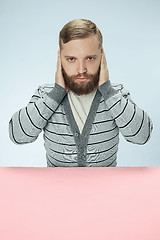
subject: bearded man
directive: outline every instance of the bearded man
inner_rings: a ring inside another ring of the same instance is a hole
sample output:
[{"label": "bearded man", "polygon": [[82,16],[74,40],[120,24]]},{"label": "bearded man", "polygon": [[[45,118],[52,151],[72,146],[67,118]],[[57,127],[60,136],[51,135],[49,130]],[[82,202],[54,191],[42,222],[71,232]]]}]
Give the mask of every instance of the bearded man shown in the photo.
[{"label": "bearded man", "polygon": [[62,29],[59,34],[59,46],[57,62],[57,70],[55,76],[55,84],[46,84],[38,88],[26,107],[21,109],[13,115],[9,123],[9,135],[11,140],[17,144],[24,144],[32,142],[36,140],[43,129],[44,143],[46,151],[47,167],[115,167],[117,164],[117,155],[119,140],[119,131],[129,143],[144,144],[149,140],[153,125],[151,120],[147,113],[136,105],[130,98],[130,93],[124,88],[122,84],[111,84],[108,71],[106,59],[103,47],[103,38],[101,33],[96,24],[89,20],[85,19],[76,19],[67,23]]}]

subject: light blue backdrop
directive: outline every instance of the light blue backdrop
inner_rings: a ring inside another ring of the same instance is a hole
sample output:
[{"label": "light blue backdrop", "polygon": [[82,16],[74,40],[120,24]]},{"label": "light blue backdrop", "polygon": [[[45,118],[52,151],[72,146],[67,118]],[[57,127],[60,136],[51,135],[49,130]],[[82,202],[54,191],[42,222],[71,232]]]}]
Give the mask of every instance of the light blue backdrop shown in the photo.
[{"label": "light blue backdrop", "polygon": [[46,167],[45,153],[42,132],[36,142],[26,145],[19,146],[13,144],[8,137],[8,123],[13,113],[23,107],[25,107],[38,86],[45,83],[53,83],[56,70],[58,43],[58,34],[62,27],[70,20],[80,18],[84,18],[89,19],[96,23],[103,35],[104,41],[103,45],[107,59],[110,77],[111,82],[122,83],[130,92],[133,100],[150,115],[154,124],[154,129],[151,139],[146,145],[142,146],[135,145],[127,142],[121,136],[120,141],[118,157],[118,166],[160,166],[160,148],[159,144],[160,134],[160,102],[159,98],[160,78],[160,1],[156,0],[140,0],[130,1],[126,0],[116,1],[101,0],[97,1],[89,0],[73,1],[35,0],[0,0],[0,24],[1,30],[0,45],[1,49],[0,60],[1,71],[0,76],[0,99],[1,121],[0,148],[0,166],[23,166]]}]

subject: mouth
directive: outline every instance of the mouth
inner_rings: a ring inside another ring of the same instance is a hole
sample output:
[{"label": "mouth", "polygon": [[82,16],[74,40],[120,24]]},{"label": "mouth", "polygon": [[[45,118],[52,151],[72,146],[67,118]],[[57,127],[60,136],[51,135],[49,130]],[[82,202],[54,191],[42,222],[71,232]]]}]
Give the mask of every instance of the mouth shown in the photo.
[{"label": "mouth", "polygon": [[81,81],[86,81],[90,79],[86,78],[76,78],[76,80]]}]

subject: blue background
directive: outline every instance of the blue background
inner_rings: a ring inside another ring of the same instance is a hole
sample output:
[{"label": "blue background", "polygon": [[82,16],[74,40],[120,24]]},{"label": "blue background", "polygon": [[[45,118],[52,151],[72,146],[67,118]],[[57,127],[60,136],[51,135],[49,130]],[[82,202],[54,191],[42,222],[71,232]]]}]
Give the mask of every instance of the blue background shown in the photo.
[{"label": "blue background", "polygon": [[39,85],[47,83],[53,83],[56,70],[59,32],[66,23],[74,19],[81,18],[89,19],[96,23],[103,35],[104,41],[103,45],[107,60],[110,79],[112,83],[121,83],[130,91],[133,101],[150,115],[154,125],[154,129],[150,141],[144,146],[136,145],[126,142],[121,135],[118,156],[118,166],[160,166],[160,148],[159,144],[160,134],[160,106],[159,108],[160,69],[160,1],[152,0],[119,1],[117,0],[107,1],[100,0],[96,2],[92,0],[71,1],[31,0],[25,1],[21,0],[0,0],[0,26],[1,30],[0,45],[1,48],[0,61],[1,70],[0,75],[0,107],[1,111],[0,158],[0,166],[23,166],[46,167],[45,152],[42,133],[34,143],[19,146],[12,143],[8,136],[8,123],[13,113],[26,106],[35,91]]}]

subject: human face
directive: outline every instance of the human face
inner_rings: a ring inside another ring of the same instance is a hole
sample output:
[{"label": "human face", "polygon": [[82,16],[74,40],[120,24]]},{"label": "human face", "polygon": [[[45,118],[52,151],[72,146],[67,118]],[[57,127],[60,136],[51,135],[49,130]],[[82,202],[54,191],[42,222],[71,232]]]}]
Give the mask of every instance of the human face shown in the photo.
[{"label": "human face", "polygon": [[101,55],[101,50],[99,47],[99,42],[97,38],[97,37],[92,35],[92,36],[86,38],[73,40],[65,44],[62,44],[61,57],[62,68],[62,72],[66,86],[68,87],[68,89],[74,92],[79,95],[86,94],[87,94],[93,91],[98,86],[100,69]]}]

